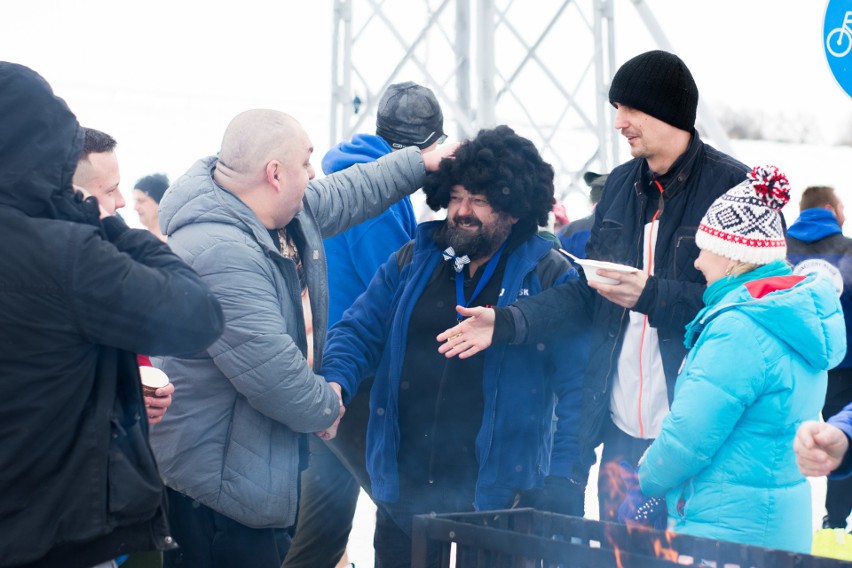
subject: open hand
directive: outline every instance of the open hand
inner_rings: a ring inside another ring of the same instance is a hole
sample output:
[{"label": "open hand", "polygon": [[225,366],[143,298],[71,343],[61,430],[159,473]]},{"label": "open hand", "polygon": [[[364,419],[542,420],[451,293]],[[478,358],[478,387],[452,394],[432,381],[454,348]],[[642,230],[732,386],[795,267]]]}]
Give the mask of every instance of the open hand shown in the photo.
[{"label": "open hand", "polygon": [[470,357],[489,347],[492,343],[495,321],[495,312],[493,308],[478,307],[468,308],[457,306],[456,311],[467,319],[438,335],[437,340],[442,343],[439,347],[439,352],[449,358],[457,355],[462,359]]}]

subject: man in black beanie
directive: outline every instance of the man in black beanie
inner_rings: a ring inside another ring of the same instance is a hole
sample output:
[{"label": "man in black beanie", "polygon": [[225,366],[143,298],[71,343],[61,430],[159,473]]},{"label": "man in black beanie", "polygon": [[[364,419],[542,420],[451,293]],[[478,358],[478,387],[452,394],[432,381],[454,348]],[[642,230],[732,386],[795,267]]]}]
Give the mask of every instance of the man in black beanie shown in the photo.
[{"label": "man in black beanie", "polygon": [[614,126],[627,139],[633,159],[615,168],[608,176],[586,249],[588,258],[616,262],[638,268],[634,273],[597,270],[599,274],[617,280],[618,284],[602,284],[581,278],[496,310],[477,308],[461,311],[468,319],[439,336],[446,356],[470,356],[493,343],[534,343],[575,326],[592,328],[592,350],[585,376],[583,415],[580,422],[580,458],[569,477],[578,491],[584,490],[596,445],[604,444],[598,487],[601,520],[615,520],[626,489],[618,465],[623,459],[633,467],[659,432],[673,396],[674,383],[686,351],[683,343],[685,327],[703,306],[704,276],[693,266],[699,252],[694,237],[700,219],[715,199],[745,178],[747,166],[704,143],[694,127],[699,93],[689,69],[678,56],[662,51],[648,51],[629,60],[615,73],[608,96],[615,109]]},{"label": "man in black beanie", "polygon": [[166,238],[160,229],[158,211],[159,203],[169,185],[169,180],[163,173],[157,173],[140,178],[134,186],[133,192],[135,204],[134,208],[142,224],[161,240],[165,242]]}]

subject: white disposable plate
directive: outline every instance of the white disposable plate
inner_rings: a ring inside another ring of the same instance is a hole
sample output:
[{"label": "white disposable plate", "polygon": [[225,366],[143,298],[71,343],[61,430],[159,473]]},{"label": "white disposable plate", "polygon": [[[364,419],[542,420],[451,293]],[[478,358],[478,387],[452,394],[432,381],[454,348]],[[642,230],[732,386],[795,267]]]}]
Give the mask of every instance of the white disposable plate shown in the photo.
[{"label": "white disposable plate", "polygon": [[605,261],[578,258],[566,252],[572,259],[577,264],[583,267],[587,280],[608,284],[619,284],[618,280],[602,276],[597,274],[598,269],[608,270],[626,273],[630,273],[638,271],[636,267]]}]

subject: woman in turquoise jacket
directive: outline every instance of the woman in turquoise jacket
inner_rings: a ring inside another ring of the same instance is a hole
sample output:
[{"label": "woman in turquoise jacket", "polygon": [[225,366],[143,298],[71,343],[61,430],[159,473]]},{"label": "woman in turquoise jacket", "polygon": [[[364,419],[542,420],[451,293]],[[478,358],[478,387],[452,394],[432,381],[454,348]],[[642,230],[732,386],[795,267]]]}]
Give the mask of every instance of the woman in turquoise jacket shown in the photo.
[{"label": "woman in turquoise jacket", "polygon": [[640,488],[647,496],[667,498],[669,530],[684,534],[805,553],[811,551],[811,487],[797,468],[792,441],[801,422],[817,418],[826,388],[827,370],[841,361],[846,351],[845,328],[840,302],[831,283],[815,275],[794,277],[788,263],[780,209],[789,199],[788,180],[773,167],[755,168],[745,181],[716,200],[702,220],[695,239],[701,252],[695,264],[708,281],[704,308],[687,327],[685,343],[689,351],[677,381],[673,403],[660,434],[645,454],[639,469]]}]

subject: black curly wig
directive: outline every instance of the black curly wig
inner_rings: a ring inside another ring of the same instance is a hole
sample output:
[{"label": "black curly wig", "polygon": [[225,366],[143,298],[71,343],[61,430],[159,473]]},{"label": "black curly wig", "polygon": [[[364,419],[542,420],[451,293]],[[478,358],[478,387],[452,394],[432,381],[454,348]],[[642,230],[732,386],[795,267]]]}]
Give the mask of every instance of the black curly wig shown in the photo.
[{"label": "black curly wig", "polygon": [[534,234],[539,226],[546,226],[554,201],[554,171],[551,165],[544,161],[532,141],[518,135],[508,126],[502,125],[492,129],[482,129],[476,137],[461,144],[452,158],[441,161],[438,171],[427,174],[424,185],[427,205],[434,211],[448,207],[452,186],[461,185],[472,194],[485,195],[494,211],[506,213],[519,219],[514,228],[514,233],[525,237]]}]

